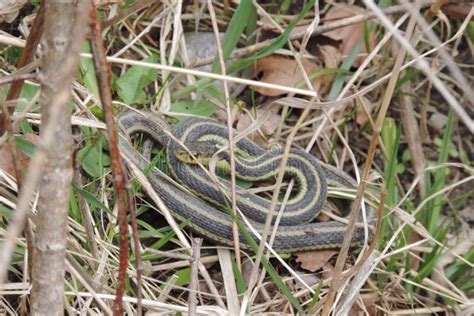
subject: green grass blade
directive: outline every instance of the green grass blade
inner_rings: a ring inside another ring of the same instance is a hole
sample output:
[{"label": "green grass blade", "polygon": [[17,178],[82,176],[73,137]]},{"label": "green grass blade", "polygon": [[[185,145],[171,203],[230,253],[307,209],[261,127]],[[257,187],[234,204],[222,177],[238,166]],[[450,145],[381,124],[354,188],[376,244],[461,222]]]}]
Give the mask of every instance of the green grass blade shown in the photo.
[{"label": "green grass blade", "polygon": [[[227,30],[224,36],[222,47],[224,58],[226,61],[230,55],[232,51],[236,46],[239,41],[244,30],[247,25],[248,21],[248,16],[250,16],[252,11],[254,8],[252,1],[248,0],[241,0],[230,22]],[[212,67],[212,71],[215,73],[220,73],[220,63],[217,55]]]},{"label": "green grass blade", "polygon": [[[436,237],[438,232],[441,210],[444,204],[444,196],[437,196],[429,203],[426,209],[427,223],[427,229],[432,235]],[[447,162],[449,151],[454,116],[454,112],[451,108],[448,115],[448,121],[445,128],[442,144],[441,145],[439,157],[437,163],[440,164]],[[436,170],[433,185],[429,190],[427,196],[435,194],[442,189],[445,185],[448,169],[444,167]]]}]

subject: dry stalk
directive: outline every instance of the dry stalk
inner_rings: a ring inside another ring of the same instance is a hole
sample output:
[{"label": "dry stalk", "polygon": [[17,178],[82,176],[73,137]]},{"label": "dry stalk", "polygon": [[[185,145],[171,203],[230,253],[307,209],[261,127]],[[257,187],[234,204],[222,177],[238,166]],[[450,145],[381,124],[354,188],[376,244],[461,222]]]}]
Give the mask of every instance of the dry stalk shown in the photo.
[{"label": "dry stalk", "polygon": [[[104,114],[105,121],[107,125],[107,137],[109,144],[112,171],[114,176],[113,180],[116,196],[116,205],[118,210],[119,240],[119,267],[115,301],[113,309],[115,315],[121,315],[123,307],[122,304],[122,299],[124,292],[126,271],[128,262],[128,230],[127,211],[132,207],[133,199],[131,199],[130,187],[120,161],[120,154],[117,142],[116,130],[112,102],[112,94],[110,84],[110,69],[106,59],[105,50],[101,36],[102,30],[97,18],[95,8],[92,4],[92,8],[89,13],[91,19],[90,24],[90,42],[92,50],[94,56],[93,61],[98,83],[100,97]],[[134,237],[135,252],[137,260],[137,280],[138,284],[137,299],[137,311],[138,315],[142,315],[141,304],[141,271],[139,247],[136,233],[134,233]],[[134,226],[134,232],[136,231],[136,223]]]},{"label": "dry stalk", "polygon": [[[230,102],[230,96],[227,81],[223,80],[224,95],[226,107],[228,138],[228,142],[230,161],[231,183],[231,208],[235,218],[237,218],[237,206],[236,189],[235,154],[232,123],[232,112]],[[210,14],[214,32],[219,60],[220,68],[222,75],[226,77],[226,67],[219,35],[219,30],[217,24],[216,17],[213,5],[212,0],[208,0],[208,9]],[[239,271],[242,271],[240,253],[240,244],[238,227],[235,220],[233,223],[233,231],[234,245],[237,264]]]},{"label": "dry stalk", "polygon": [[192,250],[191,275],[189,289],[188,305],[189,305],[189,316],[195,316],[198,302],[197,298],[198,286],[198,282],[200,258],[201,254],[200,254],[202,242],[202,238],[194,238],[192,245]]}]

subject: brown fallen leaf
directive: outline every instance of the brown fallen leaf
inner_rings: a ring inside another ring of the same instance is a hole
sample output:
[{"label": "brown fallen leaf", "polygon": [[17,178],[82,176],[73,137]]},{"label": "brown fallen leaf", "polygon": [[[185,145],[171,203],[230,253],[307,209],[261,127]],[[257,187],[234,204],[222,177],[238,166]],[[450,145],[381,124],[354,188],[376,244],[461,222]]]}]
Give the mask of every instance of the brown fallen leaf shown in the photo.
[{"label": "brown fallen leaf", "polygon": [[[10,175],[14,177],[16,176],[15,169],[15,165],[12,159],[11,151],[11,147],[9,143],[5,143],[0,149],[0,169],[6,172]],[[19,162],[20,168],[20,172],[24,171],[28,166],[29,161],[29,157],[17,148]],[[39,140],[39,136],[34,134],[26,134],[21,136],[24,139],[34,144],[37,144]]]},{"label": "brown fallen leaf", "polygon": [[311,251],[301,252],[295,253],[297,262],[301,263],[302,268],[311,272],[315,272],[323,267],[332,257],[338,253],[337,251],[333,250],[320,250],[316,251]]},{"label": "brown fallen leaf", "polygon": [[[253,77],[257,76],[258,74],[263,73],[262,81],[268,83],[281,85],[291,87],[295,87],[298,83],[303,82],[303,76],[299,69],[295,60],[277,55],[272,55],[257,61],[254,68]],[[254,89],[260,93],[267,96],[277,96],[287,93],[284,91],[271,88],[257,87]],[[302,59],[302,63],[306,73],[309,75],[320,69],[321,67],[306,59]],[[321,79],[318,77],[311,81],[315,91],[319,91]]]},{"label": "brown fallen leaf", "polygon": [[327,263],[323,265],[322,279],[325,280],[330,279],[333,277],[334,273],[334,266],[329,262],[327,262]]},{"label": "brown fallen leaf", "polygon": [[257,108],[255,116],[251,117],[249,113],[242,114],[237,124],[236,128],[238,132],[245,130],[249,126],[257,119],[262,118],[262,115],[266,115],[265,116],[262,123],[259,127],[259,129],[250,134],[249,137],[255,142],[264,148],[268,147],[269,143],[266,138],[273,135],[275,132],[281,119],[281,117],[278,113],[279,108],[274,106],[268,109],[264,106]]},{"label": "brown fallen leaf", "polygon": [[[342,59],[342,55],[339,49],[331,45],[323,45],[318,47],[319,54],[321,55],[322,61],[324,64],[325,68],[338,68],[339,64]],[[321,85],[319,91],[321,93],[328,91],[332,84],[332,83],[336,76],[336,74],[328,74],[320,77]]]},{"label": "brown fallen leaf", "polygon": [[362,303],[364,307],[365,308],[361,308],[358,303],[360,301],[356,301],[353,305],[349,313],[349,316],[357,316],[362,314],[365,315],[365,311],[367,311],[369,316],[376,315],[377,315],[377,310],[375,306],[376,303],[380,300],[378,296],[374,295],[370,294],[372,295],[362,295],[361,298]]},{"label": "brown fallen leaf", "polygon": [[367,99],[365,96],[360,96],[362,97],[357,98],[355,103],[356,105],[356,121],[357,125],[362,127],[362,126],[366,125],[369,121],[369,116],[371,115],[376,104]]},{"label": "brown fallen leaf", "polygon": [[[349,55],[363,36],[364,34],[364,23],[361,22],[327,32],[324,35],[338,41],[341,41],[341,45],[340,49],[343,55],[345,56]],[[324,24],[328,24],[338,20],[350,17],[365,12],[362,8],[353,5],[343,4],[336,4],[327,13],[324,20]],[[370,49],[374,46],[376,38],[376,32],[369,33],[368,43]],[[362,44],[359,53],[363,54],[367,53],[366,45]],[[354,63],[355,66],[360,66],[364,58],[357,58]]]}]

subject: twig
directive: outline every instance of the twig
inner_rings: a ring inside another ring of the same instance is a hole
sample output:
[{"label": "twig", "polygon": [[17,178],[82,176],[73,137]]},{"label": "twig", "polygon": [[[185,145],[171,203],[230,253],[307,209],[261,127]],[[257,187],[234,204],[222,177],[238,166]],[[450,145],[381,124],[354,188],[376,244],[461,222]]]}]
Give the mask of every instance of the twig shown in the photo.
[{"label": "twig", "polygon": [[[26,42],[25,47],[18,63],[17,68],[20,68],[27,65],[34,57],[34,53],[37,47],[41,37],[43,31],[44,15],[44,10],[45,0],[42,0],[40,7],[37,13]],[[6,101],[10,101],[19,97],[23,83],[23,80],[21,80],[13,83],[9,91],[7,96]],[[0,135],[2,135],[4,131],[4,127],[0,125]],[[4,120],[3,119],[2,114],[0,114],[0,121]]]},{"label": "twig", "polygon": [[[22,175],[20,171],[21,169],[17,147],[15,139],[11,122],[10,115],[6,102],[3,101],[3,90],[0,86],[0,118],[4,117],[3,125],[7,134],[7,142],[10,148],[12,161],[13,163],[15,176],[17,184],[17,190],[19,191],[22,187]],[[33,247],[32,240],[33,242],[32,231],[28,219],[26,219],[24,224],[25,226],[25,235],[26,239],[27,251],[26,256],[27,256],[25,265],[28,272],[23,275],[24,281],[28,281],[32,266],[32,261]],[[27,300],[25,295],[21,300],[20,305],[20,310],[27,312]]]},{"label": "twig", "polygon": [[200,250],[202,242],[202,238],[194,238],[192,246],[192,254],[193,252],[191,267],[191,275],[189,287],[189,295],[188,299],[189,311],[189,315],[194,316],[196,315],[197,304],[198,302],[197,298],[198,284],[199,260],[200,260]]},{"label": "twig", "polygon": [[[231,189],[231,208],[235,218],[237,217],[236,187],[235,156],[232,122],[232,112],[230,102],[230,96],[227,81],[223,79],[224,97],[225,97],[227,121],[228,137],[228,142],[230,161]],[[225,63],[222,48],[219,37],[219,32],[217,24],[215,12],[213,7],[212,0],[208,0],[208,9],[210,14],[216,41],[217,50],[218,54],[221,72],[224,77],[226,75]],[[239,271],[242,271],[240,253],[239,229],[235,220],[233,222],[233,232],[235,255]]]},{"label": "twig", "polygon": [[15,176],[18,190],[20,190],[22,185],[21,186],[22,180],[22,176],[20,172],[21,169],[17,147],[12,127],[10,115],[8,108],[6,104],[3,99],[3,90],[0,86],[0,118],[4,118],[1,122],[7,134],[7,144],[10,146],[11,160],[13,163]]},{"label": "twig", "polygon": [[[167,311],[173,311],[185,313],[189,311],[187,306],[178,305],[163,303],[156,301],[157,300],[144,299],[142,304],[146,307],[151,308],[159,308],[164,309]],[[207,315],[227,315],[226,309],[216,306],[197,306],[197,313]],[[75,293],[68,292],[63,293],[67,296],[91,297],[93,295],[91,293],[83,292],[73,292]],[[114,300],[114,295],[108,294],[97,294],[97,298],[98,297],[105,300]],[[137,302],[136,298],[126,296],[124,299],[125,302],[135,303]]]},{"label": "twig", "polygon": [[[115,123],[112,102],[112,96],[110,84],[110,69],[106,59],[105,50],[101,35],[102,31],[96,15],[96,10],[93,5],[89,13],[91,18],[90,27],[91,31],[90,40],[92,51],[94,56],[93,61],[98,83],[100,98],[104,112],[104,116],[107,127],[107,135],[111,160],[111,166],[114,177],[114,185],[116,196],[116,204],[118,211],[119,239],[119,264],[118,279],[116,291],[116,296],[113,309],[115,315],[122,315],[122,299],[124,292],[126,271],[128,262],[128,240],[127,235],[128,231],[127,216],[127,210],[133,201],[128,201],[124,173],[120,159],[119,149],[117,144]],[[138,292],[142,286],[138,283]],[[140,294],[136,300],[141,301]]]},{"label": "twig", "polygon": [[[416,176],[421,175],[424,169],[425,169],[426,163],[422,145],[422,141],[416,118],[412,100],[408,95],[408,91],[414,91],[409,89],[412,87],[401,87],[402,95],[400,99],[402,123],[408,145],[411,155],[411,163]],[[423,178],[419,183],[419,194],[422,198],[425,193],[425,183]]]},{"label": "twig", "polygon": [[136,273],[137,281],[137,315],[140,316],[143,314],[142,307],[142,281],[143,267],[141,258],[141,254],[139,241],[138,226],[137,221],[136,204],[132,194],[132,187],[129,180],[128,176],[125,172],[124,175],[125,187],[127,195],[127,199],[129,206],[129,210],[130,214],[132,231],[133,247],[135,256],[137,275]]},{"label": "twig", "polygon": [[[244,84],[252,86],[257,86],[267,88],[280,90],[308,96],[316,96],[316,93],[308,90],[289,87],[281,85],[271,84],[265,82],[261,82],[253,80],[245,79],[229,76],[230,75],[225,76],[218,74],[195,70],[160,64],[157,64],[140,61],[130,60],[121,58],[107,57],[107,62],[117,63],[126,65],[137,66],[141,66],[153,69],[164,70],[171,72],[180,73],[188,75],[193,75],[206,78],[231,82],[235,82],[240,84]],[[82,53],[81,56],[88,58],[92,58],[92,55],[87,53]]]},{"label": "twig", "polygon": [[336,308],[336,314],[348,314],[348,312],[352,306],[357,295],[360,289],[366,281],[373,269],[376,267],[377,263],[376,257],[379,253],[373,251],[377,248],[377,243],[379,239],[382,221],[382,215],[386,193],[384,189],[381,194],[379,205],[376,211],[376,224],[374,233],[368,250],[364,254],[363,258],[357,262],[357,263],[343,278],[346,280],[355,275],[356,277],[352,282],[352,284],[347,292],[347,296],[338,311]]},{"label": "twig", "polygon": [[160,294],[156,300],[158,302],[166,302],[166,301],[168,298],[169,294],[176,282],[179,278],[176,274],[173,274],[166,282],[163,287]]},{"label": "twig", "polygon": [[184,254],[177,252],[164,251],[156,249],[151,248],[147,248],[147,251],[153,254],[154,254],[168,258],[183,260],[191,260],[192,258],[190,255]]},{"label": "twig", "polygon": [[14,74],[0,78],[0,86],[3,85],[13,83],[18,81],[22,81],[23,82],[25,80],[36,79],[37,77],[38,76],[34,73],[29,73],[25,74]]}]

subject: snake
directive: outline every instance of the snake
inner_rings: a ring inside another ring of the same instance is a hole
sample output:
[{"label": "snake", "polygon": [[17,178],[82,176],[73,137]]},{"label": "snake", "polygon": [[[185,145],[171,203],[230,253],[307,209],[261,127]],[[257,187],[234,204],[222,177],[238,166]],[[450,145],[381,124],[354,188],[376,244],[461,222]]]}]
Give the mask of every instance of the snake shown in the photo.
[{"label": "snake", "polygon": [[[227,150],[222,150],[228,143],[228,129],[216,120],[209,118],[193,117],[179,122],[173,128],[158,114],[148,111],[128,111],[119,115],[118,124],[120,129],[119,146],[122,153],[141,170],[147,170],[147,178],[153,188],[159,195],[173,217],[180,221],[184,221],[191,230],[216,243],[233,246],[233,224],[235,217],[228,212],[229,207],[230,181],[219,178],[218,184],[200,163],[191,163],[193,154],[207,156],[217,155],[221,166],[230,166],[230,155]],[[280,218],[272,246],[275,251],[289,253],[302,251],[341,248],[348,225],[338,221],[313,222],[324,207],[328,196],[328,185],[349,189],[357,189],[357,183],[350,175],[318,160],[311,154],[297,148],[291,148],[287,156],[284,172],[285,179],[293,179],[296,190],[285,203],[283,213]],[[274,180],[280,171],[285,149],[279,148],[265,150],[248,138],[244,137],[235,142],[235,176],[241,180],[254,182]],[[248,222],[261,234],[272,202],[263,196],[244,190],[238,190],[236,201],[238,209],[248,218]],[[171,174],[171,178],[155,167],[149,168],[150,162],[139,153],[131,144],[130,139],[140,133],[166,148],[166,160]],[[365,237],[364,227],[356,227],[352,236],[351,245],[355,246],[363,241]],[[370,224],[373,219],[374,209],[366,204],[367,219]],[[239,232],[243,248],[250,249],[250,245],[244,234]],[[258,238],[250,231],[251,237],[258,243]],[[277,221],[277,215],[273,215],[272,225]],[[279,210],[282,205],[278,202],[274,210]]]}]

